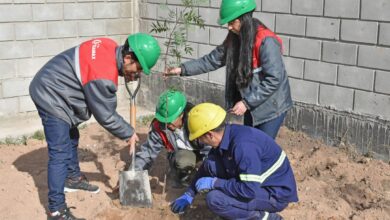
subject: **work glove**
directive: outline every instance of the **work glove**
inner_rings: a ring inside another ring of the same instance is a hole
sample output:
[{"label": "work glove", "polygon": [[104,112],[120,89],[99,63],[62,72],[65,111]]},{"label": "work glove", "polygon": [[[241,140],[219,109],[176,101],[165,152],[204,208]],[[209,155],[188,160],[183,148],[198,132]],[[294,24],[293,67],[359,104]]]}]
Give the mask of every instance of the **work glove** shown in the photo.
[{"label": "work glove", "polygon": [[193,198],[189,193],[184,193],[184,194],[175,200],[170,206],[171,206],[171,210],[173,213],[177,213],[179,214],[183,213],[188,206],[192,204]]},{"label": "work glove", "polygon": [[198,192],[203,193],[207,192],[213,189],[214,189],[214,184],[217,179],[216,177],[203,177],[199,179],[198,179],[195,185]]}]

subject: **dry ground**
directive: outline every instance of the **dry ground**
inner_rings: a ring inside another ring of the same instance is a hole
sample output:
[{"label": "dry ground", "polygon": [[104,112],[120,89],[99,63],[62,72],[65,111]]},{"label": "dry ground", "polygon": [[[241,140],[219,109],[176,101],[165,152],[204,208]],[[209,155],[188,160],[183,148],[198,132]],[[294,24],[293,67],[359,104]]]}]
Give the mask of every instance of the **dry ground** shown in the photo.
[{"label": "dry ground", "polygon": [[[311,139],[302,133],[294,132],[282,127],[277,140],[287,154],[293,167],[297,180],[300,202],[291,205],[280,214],[286,219],[327,219],[331,220],[344,219],[390,219],[390,164],[383,162],[357,156],[345,147],[338,148],[326,146],[319,141]],[[164,176],[168,166],[165,157],[165,153],[162,153],[149,173],[153,196],[153,208],[148,209],[136,208],[125,208],[120,206],[117,193],[112,193],[118,179],[118,171],[124,168],[129,157],[124,143],[110,135],[97,124],[92,124],[81,130],[81,134],[79,154],[81,168],[92,183],[99,185],[102,190],[97,194],[91,194],[84,192],[79,192],[66,194],[68,206],[76,207],[73,211],[76,216],[83,217],[87,219],[104,219],[108,220],[125,219],[217,219],[205,206],[204,197],[198,196],[189,211],[185,214],[180,216],[172,214],[169,209],[169,202],[181,194],[183,190],[174,189],[168,180],[165,194],[163,194]],[[45,142],[31,139],[27,141],[27,145],[0,145],[0,219],[46,219],[45,215],[47,200],[47,151]],[[146,125],[137,129],[141,140],[145,140],[148,129]]]}]

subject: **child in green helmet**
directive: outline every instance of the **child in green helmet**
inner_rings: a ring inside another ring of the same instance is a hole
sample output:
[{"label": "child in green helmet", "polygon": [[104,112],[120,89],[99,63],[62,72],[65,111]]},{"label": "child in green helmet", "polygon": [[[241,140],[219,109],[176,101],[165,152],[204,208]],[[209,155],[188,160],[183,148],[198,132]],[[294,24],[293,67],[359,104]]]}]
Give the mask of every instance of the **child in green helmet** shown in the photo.
[{"label": "child in green helmet", "polygon": [[150,128],[151,126],[146,142],[142,144],[140,151],[136,153],[135,164],[135,170],[145,170],[150,169],[154,161],[164,147],[167,150],[169,163],[172,170],[175,174],[175,187],[181,187],[184,185],[188,185],[191,175],[195,169],[196,163],[204,158],[207,154],[210,147],[200,143],[197,141],[189,141],[189,134],[187,126],[187,121],[188,113],[193,106],[191,103],[188,103],[184,94],[178,91],[171,90],[167,90],[160,95],[159,100],[156,106],[156,110],[155,117],[151,123]]}]

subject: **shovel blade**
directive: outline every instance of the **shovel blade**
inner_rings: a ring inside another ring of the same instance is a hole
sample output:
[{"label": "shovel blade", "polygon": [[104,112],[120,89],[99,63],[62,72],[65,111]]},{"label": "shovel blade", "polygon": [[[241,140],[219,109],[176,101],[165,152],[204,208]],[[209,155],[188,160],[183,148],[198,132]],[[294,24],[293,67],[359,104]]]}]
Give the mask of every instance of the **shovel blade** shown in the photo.
[{"label": "shovel blade", "polygon": [[152,207],[152,197],[148,173],[147,169],[143,171],[124,171],[120,172],[119,184],[119,193],[120,201],[123,206],[146,207]]}]

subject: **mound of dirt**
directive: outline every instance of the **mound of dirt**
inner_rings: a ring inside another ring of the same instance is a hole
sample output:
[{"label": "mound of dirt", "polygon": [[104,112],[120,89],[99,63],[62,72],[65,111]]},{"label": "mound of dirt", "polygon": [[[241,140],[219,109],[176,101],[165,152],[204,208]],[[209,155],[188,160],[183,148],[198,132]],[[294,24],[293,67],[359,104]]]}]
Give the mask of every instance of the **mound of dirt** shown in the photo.
[{"label": "mound of dirt", "polygon": [[[384,162],[358,156],[345,145],[338,148],[326,146],[322,142],[308,138],[306,135],[282,128],[278,136],[277,141],[286,152],[291,162],[296,176],[300,201],[291,205],[280,214],[286,219],[325,219],[329,220],[344,219],[390,219],[390,165]],[[117,183],[119,171],[125,169],[130,158],[126,144],[112,136],[97,124],[91,124],[80,131],[81,135],[79,153],[80,165],[82,170],[92,183],[99,185],[101,191],[97,194],[91,194],[84,192],[66,193],[67,205],[77,207],[71,211],[77,216],[89,219],[103,219],[107,220],[128,219],[219,219],[208,210],[203,195],[197,196],[191,208],[184,215],[174,215],[169,208],[169,203],[183,193],[184,189],[173,188],[170,179],[164,180],[168,172],[168,165],[165,151],[160,154],[149,174],[153,198],[153,208],[142,208],[122,207],[119,202],[118,194],[114,189]],[[29,140],[27,146],[11,145],[0,145],[0,172],[2,177],[0,181],[0,219],[45,219],[47,200],[47,150],[45,141]],[[141,141],[146,139],[148,129],[146,125],[137,129]]]}]

